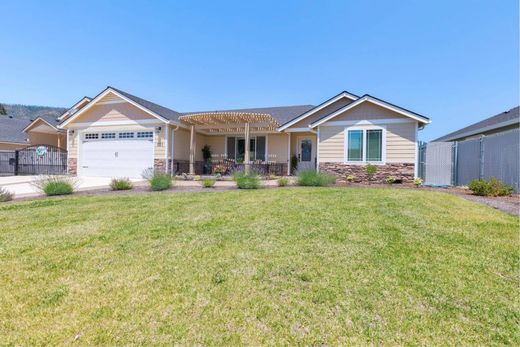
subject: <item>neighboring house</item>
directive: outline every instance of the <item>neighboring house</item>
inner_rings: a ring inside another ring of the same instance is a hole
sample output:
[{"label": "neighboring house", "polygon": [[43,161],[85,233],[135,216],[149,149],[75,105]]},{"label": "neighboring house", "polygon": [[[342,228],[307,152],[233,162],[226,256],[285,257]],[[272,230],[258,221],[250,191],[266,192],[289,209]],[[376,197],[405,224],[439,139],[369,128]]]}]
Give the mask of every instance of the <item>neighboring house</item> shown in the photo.
[{"label": "neighboring house", "polygon": [[488,135],[495,134],[513,129],[518,129],[520,125],[520,105],[509,110],[483,120],[458,130],[436,139],[431,142],[446,142],[461,141],[480,137],[484,135]]},{"label": "neighboring house", "polygon": [[0,116],[0,150],[18,150],[33,145],[50,145],[59,147],[64,149],[66,146],[66,131],[57,128],[59,121],[56,117],[48,115],[43,115],[32,121],[24,118],[17,118],[6,116]]},{"label": "neighboring house", "polygon": [[151,167],[161,171],[201,173],[202,165],[202,146],[210,146],[213,163],[244,163],[248,165],[283,167],[283,174],[289,174],[291,157],[296,156],[299,169],[317,169],[344,177],[349,174],[363,177],[367,162],[378,165],[378,179],[382,180],[391,174],[405,181],[411,181],[416,176],[417,148],[417,132],[431,121],[426,117],[369,95],[359,97],[345,91],[316,106],[308,105],[180,113],[111,87],[108,87],[94,98],[84,98],[63,115],[59,127],[67,131],[68,173],[87,176],[122,177],[140,177],[144,169]]},{"label": "neighboring house", "polygon": [[0,151],[10,151],[23,148],[28,146],[27,135],[23,131],[32,121],[25,119],[19,119],[13,118],[9,116],[1,115],[0,118]]}]

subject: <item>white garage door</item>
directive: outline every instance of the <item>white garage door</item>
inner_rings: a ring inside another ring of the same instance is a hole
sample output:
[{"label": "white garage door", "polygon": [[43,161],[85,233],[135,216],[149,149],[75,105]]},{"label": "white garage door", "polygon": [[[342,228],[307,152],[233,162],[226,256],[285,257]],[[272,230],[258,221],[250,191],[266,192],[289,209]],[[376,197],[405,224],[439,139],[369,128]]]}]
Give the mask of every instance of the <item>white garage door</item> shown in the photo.
[{"label": "white garage door", "polygon": [[80,157],[80,175],[85,176],[108,177],[114,178],[118,177],[141,178],[143,171],[153,166],[153,132],[144,131],[142,132],[119,132],[87,133],[83,134]]}]

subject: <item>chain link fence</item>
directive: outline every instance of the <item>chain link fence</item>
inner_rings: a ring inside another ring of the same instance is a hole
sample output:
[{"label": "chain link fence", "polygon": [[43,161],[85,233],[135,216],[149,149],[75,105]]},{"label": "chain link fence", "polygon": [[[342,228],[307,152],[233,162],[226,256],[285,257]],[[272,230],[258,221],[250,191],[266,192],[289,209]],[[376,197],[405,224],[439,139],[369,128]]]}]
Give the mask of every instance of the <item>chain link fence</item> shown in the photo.
[{"label": "chain link fence", "polygon": [[453,185],[458,186],[467,185],[471,180],[482,178],[488,179],[492,176],[514,187],[515,191],[520,191],[520,129],[514,129],[504,132],[463,141],[421,143],[419,147],[419,158],[418,169],[419,175],[424,181],[426,185],[443,186]]}]

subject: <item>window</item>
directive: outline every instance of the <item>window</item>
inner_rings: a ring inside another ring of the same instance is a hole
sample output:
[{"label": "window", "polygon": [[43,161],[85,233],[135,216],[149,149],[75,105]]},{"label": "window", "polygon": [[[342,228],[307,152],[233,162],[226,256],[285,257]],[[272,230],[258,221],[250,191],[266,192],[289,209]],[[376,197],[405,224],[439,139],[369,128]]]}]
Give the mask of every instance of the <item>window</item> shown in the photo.
[{"label": "window", "polygon": [[[243,161],[245,157],[245,138],[233,137],[229,136],[231,137],[227,137],[226,144],[227,149],[226,153],[228,159],[233,159],[239,161]],[[255,136],[250,139],[249,147],[250,153],[250,160],[253,161],[257,160],[266,161],[266,136]]]},{"label": "window", "polygon": [[378,162],[382,161],[382,129],[370,129],[366,131],[367,143],[366,157],[366,161],[374,161]]},{"label": "window", "polygon": [[351,162],[384,162],[383,153],[384,129],[377,127],[379,128],[353,129],[346,129],[346,161]]},{"label": "window", "polygon": [[98,136],[100,136],[96,133],[86,133],[84,137],[87,140],[98,139]]},{"label": "window", "polygon": [[348,148],[347,161],[363,161],[363,130],[348,130]]},{"label": "window", "polygon": [[137,138],[153,138],[153,132],[149,131],[151,132],[137,132]]},{"label": "window", "polygon": [[134,133],[132,132],[123,132],[119,133],[119,138],[122,139],[127,139],[134,138]]},{"label": "window", "polygon": [[115,133],[102,133],[101,136],[102,139],[115,139]]}]

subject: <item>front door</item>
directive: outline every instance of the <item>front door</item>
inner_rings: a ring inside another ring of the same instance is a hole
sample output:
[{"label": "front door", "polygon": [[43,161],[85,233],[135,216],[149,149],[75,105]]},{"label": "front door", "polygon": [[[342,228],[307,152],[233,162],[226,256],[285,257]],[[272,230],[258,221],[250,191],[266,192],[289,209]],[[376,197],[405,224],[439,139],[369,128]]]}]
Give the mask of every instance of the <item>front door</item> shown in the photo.
[{"label": "front door", "polygon": [[300,137],[298,140],[298,171],[307,170],[315,170],[315,148],[313,138],[309,136],[310,137]]}]

